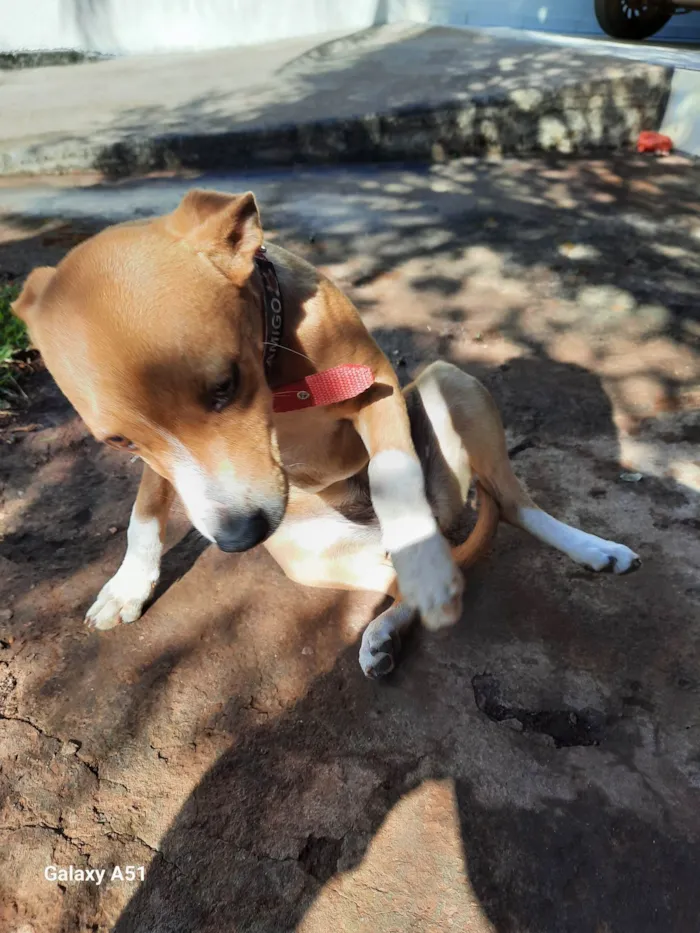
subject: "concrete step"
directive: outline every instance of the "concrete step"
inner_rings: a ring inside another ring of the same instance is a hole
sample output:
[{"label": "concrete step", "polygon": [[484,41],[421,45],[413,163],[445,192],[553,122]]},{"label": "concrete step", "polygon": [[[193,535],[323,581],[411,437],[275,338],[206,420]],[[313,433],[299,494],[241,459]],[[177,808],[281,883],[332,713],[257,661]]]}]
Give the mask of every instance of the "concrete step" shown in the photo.
[{"label": "concrete step", "polygon": [[603,152],[630,148],[641,129],[656,129],[661,122],[673,72],[667,66],[533,40],[524,40],[477,30],[399,24],[344,35],[288,40],[263,47],[131,57],[102,62],[4,73],[0,86],[0,175],[97,170],[114,177],[161,170],[218,170],[304,163],[403,160],[441,160],[462,155]]}]

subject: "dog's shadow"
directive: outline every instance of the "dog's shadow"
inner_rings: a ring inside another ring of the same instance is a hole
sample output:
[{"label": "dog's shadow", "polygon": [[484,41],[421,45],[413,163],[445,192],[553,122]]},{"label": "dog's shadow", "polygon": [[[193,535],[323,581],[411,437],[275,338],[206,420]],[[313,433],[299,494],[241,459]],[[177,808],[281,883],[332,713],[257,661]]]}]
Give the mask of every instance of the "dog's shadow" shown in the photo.
[{"label": "dog's shadow", "polygon": [[211,544],[195,529],[191,529],[172,547],[165,553],[162,561],[160,577],[149,605],[161,598],[177,581],[193,568],[197,560]]},{"label": "dog's shadow", "polygon": [[[396,671],[385,683],[366,682],[359,671],[356,645],[339,655],[333,670],[318,677],[304,697],[279,715],[242,734],[235,722],[235,701],[219,721],[239,737],[202,779],[167,832],[143,882],[118,920],[114,933],[229,933],[288,933],[298,928],[330,880],[363,864],[369,846],[399,801],[431,779],[450,782],[463,850],[464,882],[475,905],[472,920],[501,933],[694,932],[700,912],[696,868],[700,861],[700,843],[684,820],[694,824],[692,776],[679,772],[679,759],[664,763],[662,749],[686,729],[677,710],[675,684],[659,675],[670,651],[661,648],[673,632],[675,656],[690,653],[692,633],[678,621],[690,617],[692,596],[673,591],[660,555],[629,581],[589,576],[518,532],[503,528],[493,558],[470,572],[465,615],[461,625],[440,639],[417,632]],[[596,378],[574,366],[519,361],[490,381],[508,421],[540,411],[532,430],[535,447],[577,438],[615,438],[608,401]],[[579,486],[576,474],[546,477],[540,489],[536,463],[528,477],[534,495],[550,492],[555,479],[561,496],[596,503],[650,494],[634,487],[612,487],[615,463],[592,466],[596,492]],[[171,558],[171,573],[179,574],[203,544],[190,537]],[[541,402],[558,387],[556,407]],[[380,929],[369,916],[357,929]],[[657,620],[652,607],[664,604],[667,615]],[[590,529],[614,534],[614,527]]]}]

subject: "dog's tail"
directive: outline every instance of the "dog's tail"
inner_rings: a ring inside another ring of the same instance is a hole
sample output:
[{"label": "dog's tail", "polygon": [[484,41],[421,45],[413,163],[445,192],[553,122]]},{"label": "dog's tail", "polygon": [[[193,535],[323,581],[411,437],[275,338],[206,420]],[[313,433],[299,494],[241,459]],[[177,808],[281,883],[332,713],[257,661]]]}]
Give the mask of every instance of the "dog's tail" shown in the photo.
[{"label": "dog's tail", "polygon": [[500,515],[499,505],[492,496],[478,481],[476,486],[478,501],[478,516],[475,526],[466,540],[452,549],[452,554],[456,564],[463,570],[467,569],[478,561],[489,547],[492,541],[498,526]]}]

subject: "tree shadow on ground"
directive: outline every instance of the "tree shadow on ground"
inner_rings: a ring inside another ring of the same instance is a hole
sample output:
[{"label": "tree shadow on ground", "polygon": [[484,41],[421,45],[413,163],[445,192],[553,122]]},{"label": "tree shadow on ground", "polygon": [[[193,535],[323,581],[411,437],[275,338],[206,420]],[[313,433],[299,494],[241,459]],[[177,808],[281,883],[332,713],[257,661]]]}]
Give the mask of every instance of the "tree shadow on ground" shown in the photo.
[{"label": "tree shadow on ground", "polygon": [[[156,626],[143,647],[126,631],[108,643],[72,637],[88,599],[119,563],[124,528],[137,475],[127,462],[93,444],[47,388],[48,428],[2,451],[6,502],[24,491],[15,529],[0,542],[6,593],[26,600],[6,626],[24,652],[48,651],[52,668],[22,694],[55,735],[78,738],[85,761],[106,769],[144,733],[157,747],[159,733],[173,727],[178,747],[213,732],[226,741],[218,762],[198,783],[160,843],[148,876],[117,924],[117,930],[286,931],[313,918],[313,905],[362,863],[401,799],[434,779],[453,782],[466,868],[463,880],[499,933],[606,930],[617,933],[694,930],[698,894],[688,868],[698,861],[696,729],[697,653],[692,620],[694,593],[683,558],[692,550],[692,492],[661,468],[638,485],[619,485],[621,415],[643,441],[646,420],[658,418],[670,445],[689,442],[699,304],[688,283],[697,269],[693,169],[670,162],[649,173],[648,163],[634,158],[625,164],[461,165],[328,175],[334,194],[324,191],[323,179],[265,179],[263,205],[271,232],[332,272],[356,299],[373,333],[407,380],[428,359],[442,355],[482,376],[503,411],[520,471],[544,506],[601,534],[639,544],[648,565],[630,582],[593,578],[506,529],[500,534],[494,559],[472,577],[464,623],[441,642],[419,635],[391,683],[376,686],[361,679],[355,651],[331,639],[324,656],[330,662],[280,705],[260,703],[261,683],[270,692],[317,630],[332,623],[336,594],[303,597],[256,554],[234,564],[244,581],[239,598],[216,594],[216,582],[234,567],[208,552],[156,602],[142,624]],[[274,632],[249,648],[258,614],[275,616],[293,644]],[[176,577],[199,556],[185,541],[172,559]],[[35,255],[31,239],[0,252],[6,262]],[[178,601],[203,604],[202,614],[178,624]],[[217,677],[216,703],[198,689],[213,669]],[[129,781],[128,768],[107,772]],[[650,394],[640,406],[640,379]]]}]

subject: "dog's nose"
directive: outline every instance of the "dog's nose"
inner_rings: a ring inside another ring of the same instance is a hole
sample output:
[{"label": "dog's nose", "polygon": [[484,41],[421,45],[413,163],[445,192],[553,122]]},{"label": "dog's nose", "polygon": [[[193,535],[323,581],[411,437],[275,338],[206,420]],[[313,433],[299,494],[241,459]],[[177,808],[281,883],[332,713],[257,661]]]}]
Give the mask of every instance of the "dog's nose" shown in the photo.
[{"label": "dog's nose", "polygon": [[215,542],[220,549],[226,552],[241,552],[252,548],[267,538],[271,530],[271,526],[268,516],[261,508],[249,515],[242,518],[229,518],[222,522],[219,529],[214,535]]}]

